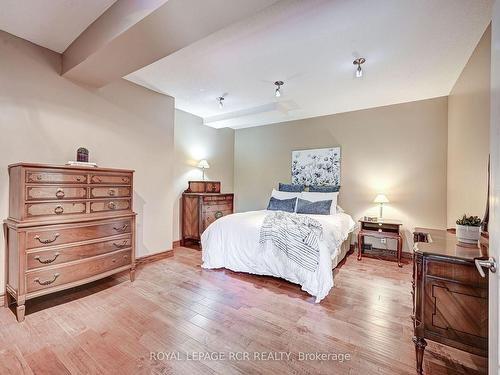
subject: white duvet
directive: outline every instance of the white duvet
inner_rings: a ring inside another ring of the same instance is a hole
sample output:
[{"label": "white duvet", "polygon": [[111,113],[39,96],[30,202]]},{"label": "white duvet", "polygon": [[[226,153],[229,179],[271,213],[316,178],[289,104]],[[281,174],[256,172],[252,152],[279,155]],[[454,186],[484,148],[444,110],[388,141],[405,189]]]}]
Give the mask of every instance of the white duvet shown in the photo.
[{"label": "white duvet", "polygon": [[323,229],[323,234],[319,244],[320,250],[320,260],[318,269],[314,272],[303,272],[299,268],[291,269],[283,258],[283,254],[271,246],[263,246],[259,244],[261,226],[265,217],[270,211],[262,210],[234,214],[223,217],[211,224],[201,236],[203,268],[209,269],[224,268],[239,272],[279,277],[300,285],[304,291],[316,297],[316,303],[320,302],[329,292],[333,285],[332,259],[336,257],[339,252],[342,243],[355,228],[355,223],[351,217],[343,212],[332,215],[307,215],[321,222]]}]

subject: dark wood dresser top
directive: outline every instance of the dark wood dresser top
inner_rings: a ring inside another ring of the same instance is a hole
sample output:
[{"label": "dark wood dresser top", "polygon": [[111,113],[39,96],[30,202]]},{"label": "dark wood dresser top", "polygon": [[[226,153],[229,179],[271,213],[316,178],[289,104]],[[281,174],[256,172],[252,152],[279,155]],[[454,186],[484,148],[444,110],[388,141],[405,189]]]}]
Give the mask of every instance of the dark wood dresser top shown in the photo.
[{"label": "dark wood dresser top", "polygon": [[426,255],[431,255],[454,258],[473,262],[475,258],[488,258],[488,238],[481,236],[480,245],[476,245],[466,244],[458,242],[454,231],[450,230],[440,230],[421,228],[415,228],[415,232],[426,233],[428,237],[428,242],[416,242],[414,246],[414,251]]}]

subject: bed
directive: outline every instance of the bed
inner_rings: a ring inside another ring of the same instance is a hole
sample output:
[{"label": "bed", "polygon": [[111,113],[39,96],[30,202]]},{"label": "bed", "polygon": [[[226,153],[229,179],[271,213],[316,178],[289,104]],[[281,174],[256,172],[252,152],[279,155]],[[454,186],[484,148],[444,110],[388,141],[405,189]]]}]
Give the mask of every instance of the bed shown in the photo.
[{"label": "bed", "polygon": [[316,298],[315,302],[318,303],[327,296],[333,285],[333,274],[332,270],[345,256],[350,246],[350,235],[354,230],[356,225],[350,215],[340,211],[330,215],[306,215],[320,222],[323,229],[321,238],[319,242],[319,263],[317,269],[313,272],[304,272],[296,267],[290,267],[289,263],[285,262],[281,254],[271,245],[262,246],[259,240],[262,225],[266,217],[272,211],[264,210],[232,214],[221,218],[210,225],[201,236],[203,268],[208,269],[226,268],[233,271],[278,277],[300,285],[302,289]]}]

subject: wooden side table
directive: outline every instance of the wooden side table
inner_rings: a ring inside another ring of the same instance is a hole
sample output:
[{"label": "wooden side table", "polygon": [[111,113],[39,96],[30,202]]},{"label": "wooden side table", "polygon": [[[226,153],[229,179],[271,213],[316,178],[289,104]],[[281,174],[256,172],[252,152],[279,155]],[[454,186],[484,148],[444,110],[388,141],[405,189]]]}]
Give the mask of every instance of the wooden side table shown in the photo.
[{"label": "wooden side table", "polygon": [[401,259],[402,257],[402,237],[400,233],[400,229],[402,222],[396,220],[380,219],[377,221],[368,221],[360,218],[360,230],[358,234],[358,255],[357,257],[358,261],[362,259],[363,239],[365,237],[388,238],[397,240],[397,256],[398,266],[402,267]]}]

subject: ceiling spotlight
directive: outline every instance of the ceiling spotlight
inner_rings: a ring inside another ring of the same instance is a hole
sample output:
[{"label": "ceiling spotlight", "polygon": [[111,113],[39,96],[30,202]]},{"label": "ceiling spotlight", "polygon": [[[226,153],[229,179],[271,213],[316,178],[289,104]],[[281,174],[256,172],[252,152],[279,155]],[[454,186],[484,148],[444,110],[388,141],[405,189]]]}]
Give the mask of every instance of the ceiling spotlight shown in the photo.
[{"label": "ceiling spotlight", "polygon": [[225,97],[221,96],[217,98],[217,101],[220,109],[223,109],[224,102],[224,98]]},{"label": "ceiling spotlight", "polygon": [[356,72],[355,71],[356,77],[357,78],[361,78],[363,75],[363,71],[361,65],[366,62],[366,59],[361,57],[356,59],[353,62],[354,65],[357,65]]},{"label": "ceiling spotlight", "polygon": [[284,86],[284,82],[282,81],[277,81],[275,82],[274,83],[275,87],[276,85],[275,94],[276,97],[280,97],[281,95],[280,89],[283,84]]}]

